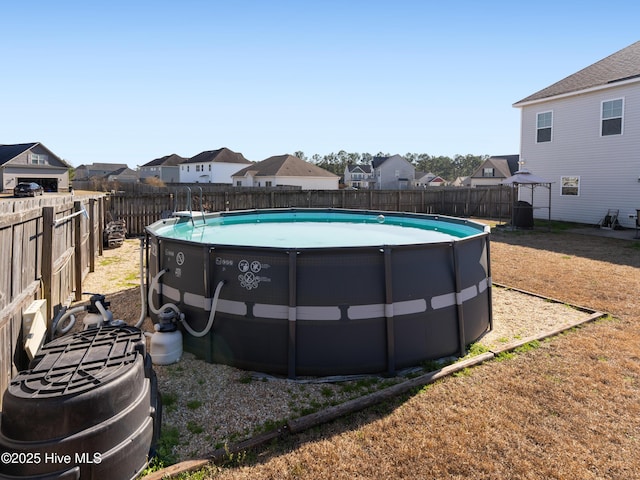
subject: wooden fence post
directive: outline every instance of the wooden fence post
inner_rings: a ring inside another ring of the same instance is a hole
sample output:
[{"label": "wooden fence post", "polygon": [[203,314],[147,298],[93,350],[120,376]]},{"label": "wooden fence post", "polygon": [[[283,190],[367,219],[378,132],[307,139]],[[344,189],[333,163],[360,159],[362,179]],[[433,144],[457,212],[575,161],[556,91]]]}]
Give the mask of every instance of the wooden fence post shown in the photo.
[{"label": "wooden fence post", "polygon": [[43,207],[42,214],[42,263],[41,268],[43,297],[47,300],[47,312],[46,316],[48,325],[47,325],[50,330],[53,315],[52,294],[53,270],[53,240],[54,220],[54,207]]},{"label": "wooden fence post", "polygon": [[103,241],[102,237],[104,229],[105,205],[104,206],[105,198],[106,197],[102,196],[99,198],[98,217],[99,234],[98,247],[98,253],[101,257],[103,254]]},{"label": "wooden fence post", "polygon": [[[81,219],[81,215],[76,215],[73,222],[74,230],[74,265],[75,287],[75,300],[79,302],[82,298],[82,273],[83,268],[82,261],[82,242]],[[79,212],[82,208],[81,201],[74,201],[74,212]]]},{"label": "wooden fence post", "polygon": [[95,244],[96,240],[95,227],[95,199],[91,198],[89,201],[89,266],[89,272],[95,272]]}]

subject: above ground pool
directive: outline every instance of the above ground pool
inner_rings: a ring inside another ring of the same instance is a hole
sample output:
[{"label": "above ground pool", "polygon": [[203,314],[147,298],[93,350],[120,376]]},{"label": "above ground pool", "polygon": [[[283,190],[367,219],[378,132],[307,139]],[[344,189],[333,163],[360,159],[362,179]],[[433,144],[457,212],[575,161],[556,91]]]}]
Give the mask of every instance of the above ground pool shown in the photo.
[{"label": "above ground pool", "polygon": [[147,261],[152,304],[169,306],[183,314],[188,327],[184,337],[184,348],[207,361],[227,364],[244,369],[290,376],[320,376],[371,373],[389,373],[433,359],[460,354],[491,327],[491,290],[489,232],[484,225],[464,219],[420,214],[330,209],[277,209],[177,215],[147,226]]}]

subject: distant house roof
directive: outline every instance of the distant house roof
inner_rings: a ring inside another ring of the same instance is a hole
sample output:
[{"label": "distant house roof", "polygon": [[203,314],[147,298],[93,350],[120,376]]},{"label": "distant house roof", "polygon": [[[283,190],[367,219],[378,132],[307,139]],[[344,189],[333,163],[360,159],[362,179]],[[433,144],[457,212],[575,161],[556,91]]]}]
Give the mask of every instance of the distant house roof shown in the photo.
[{"label": "distant house roof", "polygon": [[141,166],[143,167],[160,166],[175,166],[188,160],[187,158],[178,155],[174,153],[174,154],[167,155],[160,158],[155,159]]},{"label": "distant house roof", "polygon": [[116,176],[120,175],[124,173],[131,175],[131,174],[136,175],[136,172],[131,169],[127,167],[123,167],[113,171],[108,174],[108,176]]},{"label": "distant house roof", "polygon": [[457,177],[452,183],[453,186],[469,186],[470,184],[470,177]]},{"label": "distant house roof", "polygon": [[126,168],[128,167],[127,164],[121,163],[92,163],[94,164],[85,165],[84,167],[93,172],[100,172],[109,173],[119,169]]},{"label": "distant house roof", "polygon": [[494,177],[501,178],[507,178],[514,174],[519,168],[519,164],[518,164],[520,156],[516,154],[517,155],[492,156],[483,162],[470,177],[475,178],[484,177],[483,173],[483,169],[493,167],[496,171]]},{"label": "distant house roof", "polygon": [[31,143],[5,145],[0,145],[0,165],[3,165],[9,162],[16,157],[29,150],[39,145],[42,148],[47,151],[64,167],[71,168],[71,166],[64,160],[53,153],[49,149],[39,142],[33,142]]},{"label": "distant house roof", "polygon": [[508,176],[512,175],[519,170],[519,166],[520,156],[519,154],[513,154],[511,155],[507,155],[491,156],[490,159],[502,159],[506,160],[508,167]]},{"label": "distant house roof", "polygon": [[202,152],[195,156],[185,160],[183,163],[209,163],[213,162],[220,163],[232,163],[247,164],[252,163],[240,153],[235,152],[225,147],[221,148],[221,149]]},{"label": "distant house roof", "polygon": [[313,164],[304,161],[295,156],[284,154],[286,155],[273,156],[244,168],[233,175],[234,177],[243,176],[250,172],[257,176],[263,176],[310,177],[338,177],[338,176]]},{"label": "distant house roof", "polygon": [[372,171],[372,166],[369,164],[351,164],[347,165],[347,172],[353,172],[357,170],[361,170],[364,173],[371,173]]},{"label": "distant house roof", "polygon": [[371,162],[374,169],[377,168],[383,163],[391,157],[387,156],[375,156],[377,157],[373,157],[372,162]]},{"label": "distant house roof", "polygon": [[415,179],[419,181],[426,181],[426,182],[430,181],[435,178],[436,178],[436,175],[430,172],[424,172],[419,171],[415,172]]},{"label": "distant house roof", "polygon": [[17,144],[11,145],[0,145],[0,166],[6,163],[27,150],[37,145],[37,141],[36,143]]},{"label": "distant house roof", "polygon": [[640,41],[639,41],[587,67],[517,102],[513,106],[519,106],[524,103],[585,90],[591,88],[608,85],[640,77]]}]

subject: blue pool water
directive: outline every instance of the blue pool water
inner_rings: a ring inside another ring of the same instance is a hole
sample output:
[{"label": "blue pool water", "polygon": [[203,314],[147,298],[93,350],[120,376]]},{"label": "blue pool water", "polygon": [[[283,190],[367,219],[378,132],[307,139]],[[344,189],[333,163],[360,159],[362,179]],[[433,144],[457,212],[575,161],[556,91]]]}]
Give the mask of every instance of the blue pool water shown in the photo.
[{"label": "blue pool water", "polygon": [[397,217],[341,213],[298,212],[288,213],[270,213],[235,215],[199,220],[174,224],[158,228],[157,233],[161,236],[178,240],[194,241],[208,244],[292,248],[356,247],[382,245],[408,245],[451,241],[480,233],[478,228],[461,223],[453,223],[421,218]]}]

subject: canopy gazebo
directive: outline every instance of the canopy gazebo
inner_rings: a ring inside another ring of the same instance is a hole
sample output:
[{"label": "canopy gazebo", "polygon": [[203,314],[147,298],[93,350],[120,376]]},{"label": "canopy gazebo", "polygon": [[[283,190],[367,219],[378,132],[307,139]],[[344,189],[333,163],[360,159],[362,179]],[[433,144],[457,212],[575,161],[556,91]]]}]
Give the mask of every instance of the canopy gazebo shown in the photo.
[{"label": "canopy gazebo", "polygon": [[[513,195],[512,198],[516,198],[521,199],[519,187],[531,187],[531,201],[530,206],[531,210],[538,208],[546,208],[548,211],[548,220],[551,221],[551,187],[552,181],[546,179],[533,174],[521,165],[520,169],[513,175],[507,178],[500,183],[503,185],[509,186],[513,189],[518,188],[518,196]],[[534,207],[534,189],[538,187],[548,188],[548,202],[547,206]],[[511,225],[513,229],[516,225],[514,223],[516,206],[514,203],[511,212]]]}]

